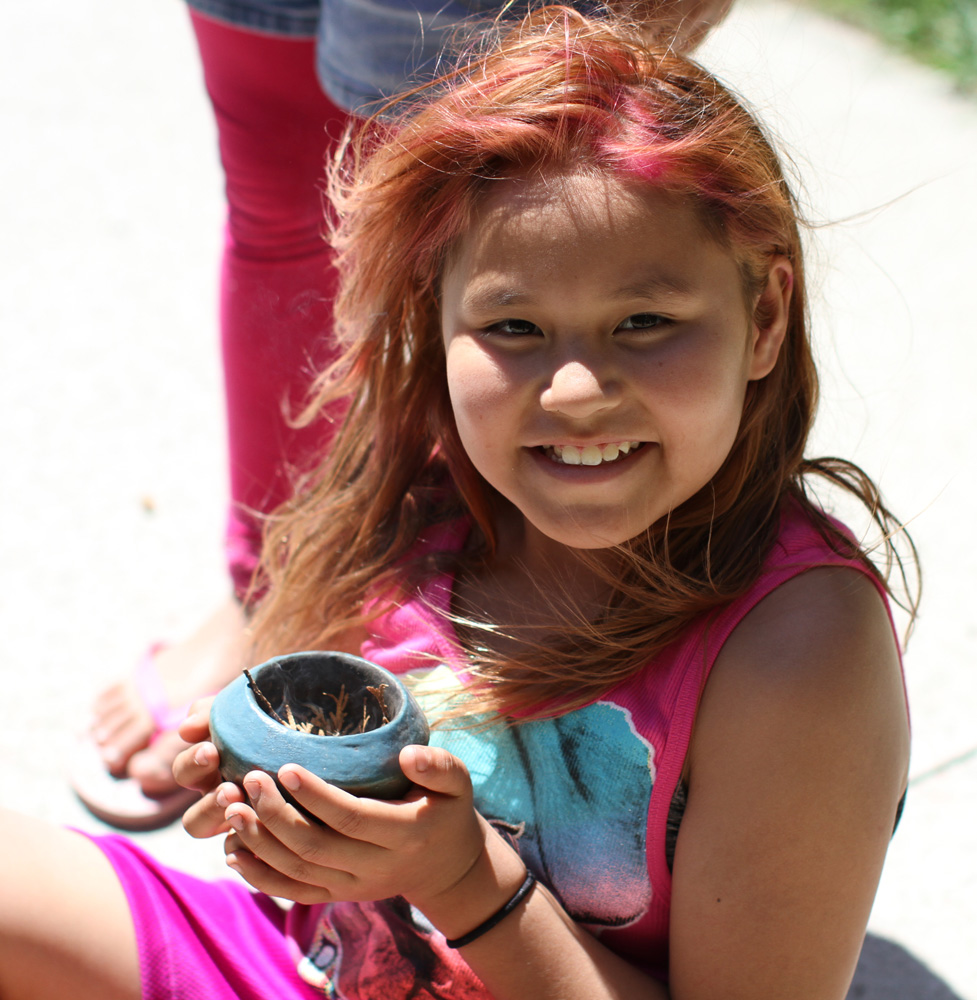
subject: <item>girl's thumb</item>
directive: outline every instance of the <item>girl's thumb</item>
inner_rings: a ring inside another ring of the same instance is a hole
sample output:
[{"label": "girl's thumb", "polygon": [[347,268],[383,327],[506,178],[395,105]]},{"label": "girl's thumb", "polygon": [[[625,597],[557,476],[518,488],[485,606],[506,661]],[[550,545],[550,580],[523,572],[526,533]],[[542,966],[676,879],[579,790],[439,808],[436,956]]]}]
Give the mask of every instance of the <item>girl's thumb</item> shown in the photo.
[{"label": "girl's thumb", "polygon": [[399,758],[400,765],[406,777],[415,784],[428,790],[442,794],[456,796],[465,794],[470,788],[470,779],[467,769],[462,761],[444,749],[421,745],[409,745],[401,750]]}]

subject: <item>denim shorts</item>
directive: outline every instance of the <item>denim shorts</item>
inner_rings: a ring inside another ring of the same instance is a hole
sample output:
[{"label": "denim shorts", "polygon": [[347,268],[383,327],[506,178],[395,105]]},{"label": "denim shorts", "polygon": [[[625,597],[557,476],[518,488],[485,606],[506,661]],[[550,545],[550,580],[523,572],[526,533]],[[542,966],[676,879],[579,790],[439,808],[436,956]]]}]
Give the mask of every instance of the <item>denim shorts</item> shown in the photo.
[{"label": "denim shorts", "polygon": [[502,0],[299,0],[188,0],[190,6],[200,13],[240,28],[298,38],[315,38],[317,43],[317,71],[324,90],[339,107],[365,115],[412,83],[436,75],[445,43],[452,43],[461,25],[497,16],[504,7],[506,19],[522,17],[530,0],[522,0],[510,6]]}]

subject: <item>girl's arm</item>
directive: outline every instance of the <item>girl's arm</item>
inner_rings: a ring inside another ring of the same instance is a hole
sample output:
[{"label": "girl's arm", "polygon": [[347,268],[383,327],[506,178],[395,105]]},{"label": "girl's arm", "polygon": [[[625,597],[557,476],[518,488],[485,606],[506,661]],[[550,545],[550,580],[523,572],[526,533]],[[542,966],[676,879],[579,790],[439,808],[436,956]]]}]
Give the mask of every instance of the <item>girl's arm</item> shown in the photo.
[{"label": "girl's arm", "polygon": [[[225,812],[233,831],[224,843],[231,864],[255,889],[306,904],[343,900],[376,900],[400,894],[413,904],[449,939],[465,936],[506,903],[523,881],[527,869],[513,849],[472,807],[471,783],[462,761],[442,749],[409,746],[401,755],[401,766],[415,786],[403,802],[358,799],[294,765],[286,765],[278,774],[296,800],[322,820],[325,827],[311,823],[283,799],[270,776],[255,771],[244,779],[250,805],[237,799]],[[604,997],[631,1000],[667,1000],[666,988],[601,946],[596,939],[576,925],[544,887],[537,885],[517,910],[460,952],[497,1000],[593,1000]],[[209,835],[228,828],[220,812],[202,804],[190,826],[196,835]]]},{"label": "girl's arm", "polygon": [[[560,905],[544,887],[537,884],[523,905],[486,934],[460,952],[497,1000],[597,1000],[602,997],[617,1000],[666,1000],[670,995],[666,987],[604,947],[597,939],[574,923]],[[491,902],[484,897],[481,904],[483,919],[504,903],[522,880],[524,869],[518,861],[514,876],[510,877],[508,894],[500,893]],[[454,923],[460,935],[478,925],[473,922],[463,926],[448,914],[439,925],[437,914],[428,918],[450,936],[456,932],[447,928]],[[498,871],[512,867],[502,856],[494,862]],[[513,854],[506,845],[502,850]]]},{"label": "girl's arm", "polygon": [[898,654],[887,614],[873,583],[856,570],[824,568],[809,571],[774,591],[749,614],[726,643],[703,695],[688,761],[689,797],[676,848],[671,915],[671,991],[676,1000],[843,1000],[857,960],[900,798],[907,784],[908,722]]}]

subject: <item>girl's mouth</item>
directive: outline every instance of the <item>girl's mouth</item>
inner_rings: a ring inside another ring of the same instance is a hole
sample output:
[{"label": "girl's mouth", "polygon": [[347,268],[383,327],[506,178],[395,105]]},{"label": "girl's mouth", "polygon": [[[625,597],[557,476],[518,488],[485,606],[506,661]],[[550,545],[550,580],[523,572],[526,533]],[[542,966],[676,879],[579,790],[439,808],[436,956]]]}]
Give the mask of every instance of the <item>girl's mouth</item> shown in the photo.
[{"label": "girl's mouth", "polygon": [[580,447],[573,445],[545,445],[540,448],[553,462],[566,465],[575,465],[596,466],[617,461],[642,446],[643,442],[635,441],[624,441],[590,445]]}]

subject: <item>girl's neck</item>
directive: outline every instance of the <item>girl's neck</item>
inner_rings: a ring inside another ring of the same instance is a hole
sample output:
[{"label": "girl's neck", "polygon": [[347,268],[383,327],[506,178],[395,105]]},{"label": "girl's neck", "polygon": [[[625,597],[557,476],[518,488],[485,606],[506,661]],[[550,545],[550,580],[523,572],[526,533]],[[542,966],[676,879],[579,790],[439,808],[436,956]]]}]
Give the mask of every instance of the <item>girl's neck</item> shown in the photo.
[{"label": "girl's neck", "polygon": [[[518,511],[513,508],[496,518],[497,546],[493,557],[459,576],[455,590],[455,611],[461,618],[498,626],[499,634],[486,643],[497,653],[513,652],[519,642],[545,642],[563,625],[595,620],[606,606],[612,587],[599,569],[600,563],[608,564],[614,556],[611,551],[583,554],[548,538],[528,523]],[[479,642],[477,634],[471,640]]]},{"label": "girl's neck", "polygon": [[540,591],[558,592],[565,594],[568,600],[585,605],[606,600],[610,587],[600,568],[610,569],[616,557],[614,551],[609,549],[584,552],[567,546],[548,537],[531,524],[521,513],[513,508],[510,514],[497,521],[498,541],[495,561],[501,566],[521,567],[527,576]]}]

